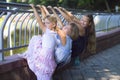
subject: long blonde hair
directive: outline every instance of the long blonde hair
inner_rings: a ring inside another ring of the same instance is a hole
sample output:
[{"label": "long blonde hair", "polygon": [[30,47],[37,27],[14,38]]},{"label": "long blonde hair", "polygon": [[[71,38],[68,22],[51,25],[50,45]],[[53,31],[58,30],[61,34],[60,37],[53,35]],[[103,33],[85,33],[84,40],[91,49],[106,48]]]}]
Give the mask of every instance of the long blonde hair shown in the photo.
[{"label": "long blonde hair", "polygon": [[88,34],[87,32],[88,38],[88,43],[87,48],[88,52],[92,53],[96,53],[96,40],[95,27],[94,23],[93,16],[88,14],[89,15],[83,15],[89,18],[89,22],[90,24],[88,28]]},{"label": "long blonde hair", "polygon": [[55,24],[54,29],[55,31],[57,24],[57,19],[54,15],[50,14],[51,15],[46,15],[48,16],[44,17],[44,20],[47,19],[52,23],[54,23]]}]

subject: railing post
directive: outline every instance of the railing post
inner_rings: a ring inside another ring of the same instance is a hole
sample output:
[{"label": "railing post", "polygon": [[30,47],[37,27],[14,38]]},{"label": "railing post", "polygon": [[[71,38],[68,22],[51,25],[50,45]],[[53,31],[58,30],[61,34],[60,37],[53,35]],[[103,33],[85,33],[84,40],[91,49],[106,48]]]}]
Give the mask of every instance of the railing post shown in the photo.
[{"label": "railing post", "polygon": [[1,26],[0,27],[0,51],[1,49],[0,54],[0,61],[3,61],[4,59],[4,50],[3,52],[4,48],[4,44],[3,39],[4,41],[3,37],[4,33],[3,34],[5,26],[9,18],[12,14],[11,12],[8,12]]},{"label": "railing post", "polygon": [[109,22],[111,18],[112,15],[111,15],[107,18],[106,25],[106,31],[108,31]]},{"label": "railing post", "polygon": [[115,11],[118,12],[119,10],[119,6],[117,4],[115,7]]},{"label": "railing post", "polygon": [[[0,26],[0,50],[2,50],[2,28]],[[3,61],[4,60],[3,55],[3,51],[0,51],[0,61]]]}]

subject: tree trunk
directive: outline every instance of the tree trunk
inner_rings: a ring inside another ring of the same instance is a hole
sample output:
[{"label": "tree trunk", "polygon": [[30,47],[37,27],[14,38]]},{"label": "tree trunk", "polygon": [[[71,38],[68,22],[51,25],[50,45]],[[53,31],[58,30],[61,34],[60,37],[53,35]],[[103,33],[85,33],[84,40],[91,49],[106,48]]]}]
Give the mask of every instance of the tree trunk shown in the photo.
[{"label": "tree trunk", "polygon": [[105,0],[105,4],[108,11],[111,12],[111,10],[107,0]]}]

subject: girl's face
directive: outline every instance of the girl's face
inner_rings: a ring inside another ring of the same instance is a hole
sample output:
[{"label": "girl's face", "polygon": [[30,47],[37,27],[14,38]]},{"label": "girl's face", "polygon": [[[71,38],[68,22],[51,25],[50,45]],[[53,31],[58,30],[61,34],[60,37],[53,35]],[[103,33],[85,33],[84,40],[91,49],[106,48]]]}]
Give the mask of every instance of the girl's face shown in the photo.
[{"label": "girl's face", "polygon": [[62,28],[62,29],[65,33],[69,35],[71,32],[71,26],[69,25],[67,25]]},{"label": "girl's face", "polygon": [[86,28],[87,27],[89,26],[90,22],[89,23],[89,18],[87,16],[83,16],[80,21],[81,26]]},{"label": "girl's face", "polygon": [[45,22],[45,26],[51,30],[54,28],[55,24],[51,22],[47,19],[45,19],[44,24]]}]

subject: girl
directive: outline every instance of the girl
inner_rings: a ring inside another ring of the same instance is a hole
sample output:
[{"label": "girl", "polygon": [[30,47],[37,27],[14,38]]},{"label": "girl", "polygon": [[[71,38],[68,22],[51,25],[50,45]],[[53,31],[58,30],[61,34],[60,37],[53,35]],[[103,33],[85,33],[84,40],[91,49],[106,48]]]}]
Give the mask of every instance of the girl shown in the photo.
[{"label": "girl", "polygon": [[[77,30],[76,26],[73,25],[75,24],[70,24],[66,26],[66,27],[61,30],[57,28],[56,29],[57,23],[57,21],[55,17],[50,15],[46,16],[44,19],[44,24],[42,21],[37,11],[33,5],[30,6],[33,8],[33,9],[35,16],[40,27],[44,34],[43,33],[42,37],[38,36],[35,36],[32,38],[28,47],[28,49],[25,54],[25,58],[26,58],[30,69],[34,72],[37,77],[37,80],[51,80],[53,74],[56,68],[56,63],[54,57],[54,55],[55,49],[59,51],[61,49],[57,49],[59,45],[65,46],[67,42],[68,43],[71,43],[71,38],[73,38],[73,33],[74,32],[76,31],[74,30]],[[41,12],[45,11],[40,7],[42,6],[39,6],[41,10]],[[56,35],[57,35],[56,32],[57,32],[59,36],[58,35],[58,39]],[[67,35],[71,36],[70,38],[69,36],[67,40]],[[71,50],[68,45],[68,50]],[[74,26],[74,28],[70,27],[73,26]],[[70,30],[73,30],[73,32],[72,31]],[[69,38],[69,42],[68,40]],[[63,47],[62,49],[64,49]]]},{"label": "girl", "polygon": [[[47,7],[51,9],[53,13],[56,17],[59,22],[58,25],[60,25],[62,29],[61,31],[59,27],[58,30],[59,31],[67,32],[65,34],[66,38],[66,42],[65,46],[59,44],[57,49],[56,50],[55,55],[56,53],[56,59],[59,66],[62,66],[66,64],[70,61],[71,57],[72,42],[72,40],[76,40],[77,39],[79,34],[79,30],[77,25],[75,23],[71,22],[65,26],[63,26],[63,24],[61,20],[56,13],[54,9],[50,6],[49,7]],[[69,31],[66,31],[67,30]]]},{"label": "girl", "polygon": [[[34,14],[41,29],[43,33],[43,35],[42,36],[38,35],[39,36],[33,36],[31,40],[30,41],[27,51],[21,56],[25,58],[26,58],[26,59],[28,63],[29,68],[34,72],[37,78],[37,80],[51,80],[52,78],[52,76],[55,70],[57,65],[54,59],[54,54],[56,46],[57,42],[56,44],[56,40],[54,36],[55,34],[56,36],[55,28],[57,23],[57,19],[53,16],[49,15],[44,18],[44,24],[42,21],[37,11],[34,6],[35,5],[31,5],[32,8],[34,12]],[[42,15],[43,13],[43,9],[41,9]]]},{"label": "girl", "polygon": [[60,7],[61,8],[54,8],[56,9],[63,15],[66,20],[70,22],[71,21],[72,21],[79,25],[78,27],[79,29],[79,35],[78,39],[73,41],[72,44],[72,58],[74,63],[75,58],[79,56],[83,59],[83,56],[82,58],[83,54],[82,53],[86,54],[85,52],[89,52],[88,54],[95,53],[96,51],[96,42],[95,33],[95,29],[92,15],[85,15],[80,19],[82,20],[80,20],[73,15],[70,13],[72,12],[70,12],[65,9]]}]

